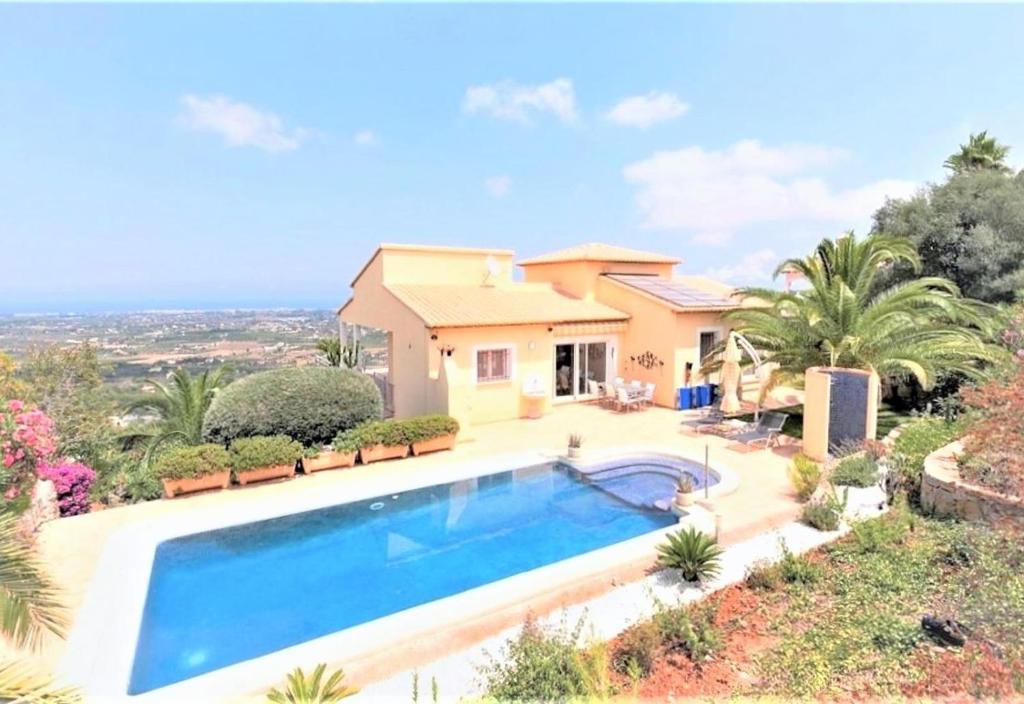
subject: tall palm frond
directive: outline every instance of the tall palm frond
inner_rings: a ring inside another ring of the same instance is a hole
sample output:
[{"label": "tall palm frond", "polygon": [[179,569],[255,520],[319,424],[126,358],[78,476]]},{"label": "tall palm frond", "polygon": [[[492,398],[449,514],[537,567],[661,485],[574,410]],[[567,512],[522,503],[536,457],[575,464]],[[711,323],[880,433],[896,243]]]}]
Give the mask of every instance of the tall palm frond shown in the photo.
[{"label": "tall palm frond", "polygon": [[991,170],[1004,173],[1009,172],[1010,168],[1006,165],[1005,160],[1010,150],[1008,146],[1001,144],[993,137],[989,137],[986,130],[976,134],[971,134],[967,144],[960,145],[959,151],[953,154],[944,162],[944,166],[957,174],[972,171]]},{"label": "tall palm frond", "polygon": [[920,260],[909,241],[876,234],[860,241],[851,233],[836,240],[823,240],[807,258],[785,260],[776,271],[798,271],[808,283],[805,290],[781,292],[763,288],[741,289],[740,295],[762,301],[764,306],[744,308],[727,313],[725,318],[772,362],[780,366],[773,376],[773,383],[800,384],[805,370],[812,366],[843,366],[875,370],[880,376],[914,378],[925,388],[932,387],[941,373],[954,372],[977,377],[986,365],[999,359],[1001,352],[988,341],[995,310],[986,304],[961,298],[955,284],[935,276],[893,284],[879,274],[898,263],[917,268]]},{"label": "tall palm frond", "polygon": [[54,685],[49,678],[41,674],[27,662],[19,660],[2,660],[0,664],[0,701],[9,702],[13,704],[77,704],[83,701],[79,693],[73,689]]},{"label": "tall palm frond", "polygon": [[183,367],[176,368],[171,374],[167,384],[147,378],[144,383],[154,391],[151,396],[135,401],[127,407],[127,411],[144,410],[154,412],[159,418],[152,431],[134,433],[124,437],[129,444],[143,440],[148,441],[150,448],[169,440],[176,440],[191,445],[200,444],[202,440],[202,429],[205,415],[217,392],[228,383],[229,367],[221,366],[216,369],[205,371],[194,377]]},{"label": "tall palm frond", "polygon": [[46,633],[62,636],[67,624],[66,614],[58,598],[58,594],[32,550],[31,546],[18,535],[17,518],[12,514],[0,511],[0,631],[18,647],[38,647]]}]

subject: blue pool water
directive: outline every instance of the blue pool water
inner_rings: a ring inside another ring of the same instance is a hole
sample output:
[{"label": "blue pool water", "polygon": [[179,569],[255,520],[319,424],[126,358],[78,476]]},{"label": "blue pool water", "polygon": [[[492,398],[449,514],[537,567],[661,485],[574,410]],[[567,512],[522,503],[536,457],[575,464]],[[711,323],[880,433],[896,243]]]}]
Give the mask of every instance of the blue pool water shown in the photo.
[{"label": "blue pool water", "polygon": [[676,520],[669,512],[636,506],[562,465],[549,464],[471,479],[170,540],[157,546],[128,693],[138,694],[548,564],[669,526]]}]

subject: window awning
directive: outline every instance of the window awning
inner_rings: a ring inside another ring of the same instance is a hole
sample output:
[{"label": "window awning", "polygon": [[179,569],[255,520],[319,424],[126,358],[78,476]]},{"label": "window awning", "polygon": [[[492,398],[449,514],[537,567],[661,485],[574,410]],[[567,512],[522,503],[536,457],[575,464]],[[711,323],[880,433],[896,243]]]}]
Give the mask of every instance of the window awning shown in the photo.
[{"label": "window awning", "polygon": [[603,322],[574,323],[555,325],[553,328],[553,334],[557,337],[579,336],[602,335],[618,333],[625,331],[627,325],[627,321],[607,321]]}]

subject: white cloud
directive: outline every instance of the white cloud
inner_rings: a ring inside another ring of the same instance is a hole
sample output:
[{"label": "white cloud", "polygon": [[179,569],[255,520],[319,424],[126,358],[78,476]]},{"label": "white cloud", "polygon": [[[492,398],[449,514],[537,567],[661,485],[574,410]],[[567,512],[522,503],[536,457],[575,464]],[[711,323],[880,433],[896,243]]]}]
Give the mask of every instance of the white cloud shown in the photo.
[{"label": "white cloud", "polygon": [[727,233],[756,223],[788,221],[823,222],[834,223],[845,229],[864,222],[886,197],[903,197],[915,192],[915,183],[897,180],[881,180],[854,188],[833,190],[822,178],[805,175],[809,170],[830,166],[848,156],[844,150],[812,145],[767,147],[754,140],[745,140],[720,151],[708,151],[696,146],[674,151],[658,152],[648,158],[626,166],[624,172],[625,179],[639,188],[636,201],[646,227],[660,229],[690,229],[699,232]]},{"label": "white cloud", "polygon": [[184,125],[193,130],[211,132],[221,135],[228,146],[250,146],[272,153],[291,151],[297,149],[309,135],[308,131],[300,128],[286,129],[280,117],[273,113],[221,95],[203,96],[188,94],[180,99],[184,109],[181,120]]},{"label": "white cloud", "polygon": [[711,268],[706,271],[706,275],[711,278],[733,284],[742,284],[763,283],[769,281],[775,268],[781,260],[774,250],[765,248],[758,250],[746,255],[737,261],[727,265]]},{"label": "white cloud", "polygon": [[733,238],[731,233],[725,232],[706,231],[704,232],[699,232],[690,237],[690,243],[695,244],[713,246],[724,246],[730,243]]},{"label": "white cloud", "polygon": [[564,123],[574,123],[577,118],[576,100],[572,81],[566,78],[559,78],[547,83],[533,86],[523,85],[510,81],[505,81],[489,85],[472,86],[468,88],[463,99],[462,110],[467,114],[485,113],[499,119],[529,123],[532,114],[551,113]]},{"label": "white cloud", "polygon": [[502,198],[507,194],[511,186],[511,178],[506,175],[501,175],[487,178],[484,183],[485,188],[494,198]]},{"label": "white cloud", "polygon": [[622,125],[643,128],[680,117],[689,110],[689,105],[672,93],[652,91],[645,95],[626,97],[610,109],[606,116],[609,121]]},{"label": "white cloud", "polygon": [[371,146],[377,143],[377,136],[375,132],[371,130],[362,130],[354,135],[353,140],[354,144],[361,146]]}]

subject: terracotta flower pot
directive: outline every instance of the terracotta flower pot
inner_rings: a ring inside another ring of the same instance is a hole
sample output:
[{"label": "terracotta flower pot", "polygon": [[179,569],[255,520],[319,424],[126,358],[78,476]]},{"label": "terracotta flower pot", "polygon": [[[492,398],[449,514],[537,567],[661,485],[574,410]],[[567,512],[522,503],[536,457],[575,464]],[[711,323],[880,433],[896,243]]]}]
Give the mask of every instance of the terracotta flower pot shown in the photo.
[{"label": "terracotta flower pot", "polygon": [[454,433],[425,440],[412,443],[412,453],[416,456],[426,453],[444,450],[451,450],[454,446],[456,437]]},{"label": "terracotta flower pot", "polygon": [[330,469],[339,468],[348,468],[354,466],[356,459],[357,452],[343,452],[326,451],[318,453],[315,457],[305,458],[302,460],[304,472],[308,474],[313,472]]},{"label": "terracotta flower pot", "polygon": [[223,471],[194,478],[172,479],[162,479],[165,498],[171,498],[180,495],[215,489],[226,489],[230,482],[230,470]]},{"label": "terracotta flower pot", "polygon": [[409,445],[400,445],[388,446],[379,444],[369,447],[360,449],[360,458],[363,464],[368,464],[377,461],[407,457],[409,453]]},{"label": "terracotta flower pot", "polygon": [[256,468],[250,470],[238,471],[237,476],[240,485],[245,485],[253,482],[257,482],[293,476],[295,472],[295,467],[293,463],[273,466]]}]

